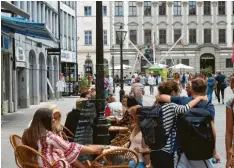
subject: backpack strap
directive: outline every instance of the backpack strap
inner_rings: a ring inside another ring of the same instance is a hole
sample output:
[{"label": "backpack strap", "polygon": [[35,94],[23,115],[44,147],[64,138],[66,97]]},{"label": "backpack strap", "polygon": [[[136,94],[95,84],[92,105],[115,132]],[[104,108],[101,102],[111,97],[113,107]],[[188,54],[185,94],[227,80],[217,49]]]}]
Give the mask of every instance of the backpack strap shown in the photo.
[{"label": "backpack strap", "polygon": [[205,160],[203,160],[205,164],[206,168],[209,168]]}]

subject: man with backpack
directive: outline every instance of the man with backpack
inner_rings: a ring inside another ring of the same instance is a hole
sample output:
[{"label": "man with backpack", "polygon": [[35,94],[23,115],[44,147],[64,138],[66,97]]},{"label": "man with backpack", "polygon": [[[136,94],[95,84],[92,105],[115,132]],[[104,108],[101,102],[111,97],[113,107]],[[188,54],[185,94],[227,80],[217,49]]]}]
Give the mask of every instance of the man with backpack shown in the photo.
[{"label": "man with backpack", "polygon": [[[216,136],[214,125],[215,110],[213,104],[202,101],[196,107],[189,111],[183,116],[179,116],[177,124],[177,138],[178,142],[177,145],[179,156],[178,165],[177,163],[177,168],[211,168],[213,167],[210,159],[213,157],[216,159],[216,163],[220,161],[220,159],[216,152],[215,144]],[[207,84],[204,80],[196,79],[191,82],[191,97],[176,97],[172,96],[164,95],[157,96],[157,100],[163,102],[172,102],[180,105],[184,105],[186,104],[198,96],[206,95]],[[185,134],[189,132],[191,134]]]}]

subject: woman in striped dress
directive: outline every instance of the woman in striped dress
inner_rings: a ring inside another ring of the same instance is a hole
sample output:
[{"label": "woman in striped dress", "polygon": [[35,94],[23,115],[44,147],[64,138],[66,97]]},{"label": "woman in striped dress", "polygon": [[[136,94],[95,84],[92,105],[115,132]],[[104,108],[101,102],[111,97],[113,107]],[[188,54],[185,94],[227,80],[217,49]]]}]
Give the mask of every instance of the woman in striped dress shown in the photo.
[{"label": "woman in striped dress", "polygon": [[[162,105],[162,120],[164,128],[166,131],[166,135],[169,135],[169,139],[168,137],[166,144],[162,149],[156,150],[151,150],[150,153],[151,163],[153,167],[160,168],[174,168],[174,154],[175,150],[174,145],[175,147],[176,129],[176,124],[175,124],[179,115],[182,114],[186,113],[189,109],[193,107],[197,104],[202,100],[206,100],[206,96],[200,96],[195,99],[184,106],[182,105],[178,105],[174,103],[167,103]],[[179,95],[180,90],[178,85],[176,82],[172,81],[166,81],[168,82],[161,83],[158,87],[159,94],[164,94],[174,96]]]},{"label": "woman in striped dress", "polygon": [[[97,145],[93,145],[89,147],[80,145],[81,144],[66,141],[60,136],[56,133],[52,132],[57,123],[55,119],[55,115],[53,115],[53,110],[45,108],[41,108],[36,111],[34,115],[33,119],[29,128],[24,131],[22,138],[23,144],[29,146],[33,148],[42,154],[51,164],[59,160],[64,160],[66,164],[66,168],[76,167],[79,168],[84,168],[85,166],[80,162],[77,159],[80,153],[91,154],[101,154],[103,150],[103,147]],[[35,156],[28,156],[31,157],[33,162],[37,162],[40,166],[46,168],[50,166],[40,158],[38,158]],[[59,168],[62,167],[61,163],[57,162],[59,163],[54,167]]]}]

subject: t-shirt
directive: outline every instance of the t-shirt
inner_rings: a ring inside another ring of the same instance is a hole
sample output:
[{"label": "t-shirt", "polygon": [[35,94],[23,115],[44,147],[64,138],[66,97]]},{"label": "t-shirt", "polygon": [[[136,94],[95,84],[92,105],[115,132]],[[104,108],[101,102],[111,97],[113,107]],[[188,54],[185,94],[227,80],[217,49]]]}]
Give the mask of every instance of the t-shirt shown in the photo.
[{"label": "t-shirt", "polygon": [[[230,108],[234,112],[234,105],[232,106],[232,103],[234,101],[234,97],[231,98],[227,101],[226,106],[227,107]],[[231,107],[232,106],[232,107]]]},{"label": "t-shirt", "polygon": [[[185,105],[187,104],[195,98],[191,97],[184,97],[172,96],[171,98],[171,102],[175,103],[179,105]],[[212,117],[212,118],[214,122],[215,114],[215,109],[213,104],[211,103],[207,104],[207,102],[206,101],[202,101],[198,103],[196,107],[198,108],[202,108],[206,106],[206,108],[210,113]]]}]

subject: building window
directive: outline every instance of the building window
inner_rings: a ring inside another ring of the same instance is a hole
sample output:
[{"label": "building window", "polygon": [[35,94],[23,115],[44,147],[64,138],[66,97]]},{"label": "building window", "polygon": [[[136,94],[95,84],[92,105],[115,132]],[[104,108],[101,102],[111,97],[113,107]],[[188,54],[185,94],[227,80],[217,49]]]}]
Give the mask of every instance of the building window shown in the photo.
[{"label": "building window", "polygon": [[225,1],[218,1],[218,14],[221,15],[225,15]]},{"label": "building window", "polygon": [[196,43],[196,29],[190,29],[189,32],[189,43],[194,44]]},{"label": "building window", "polygon": [[90,31],[85,31],[85,45],[92,45],[92,32]]},{"label": "building window", "polygon": [[180,16],[181,14],[181,2],[179,1],[174,1],[174,15],[176,16]]},{"label": "building window", "polygon": [[226,68],[233,68],[233,64],[230,58],[226,59]]},{"label": "building window", "polygon": [[159,15],[166,15],[166,2],[164,1],[160,1],[159,4]]},{"label": "building window", "polygon": [[123,2],[121,1],[116,1],[115,4],[115,16],[123,16]]},{"label": "building window", "polygon": [[226,30],[224,29],[219,29],[219,43],[226,43]]},{"label": "building window", "polygon": [[130,39],[133,44],[137,44],[137,31],[135,30],[130,30]]},{"label": "building window", "polygon": [[103,41],[104,45],[107,45],[107,30],[103,30]]},{"label": "building window", "polygon": [[159,29],[159,43],[162,44],[166,44],[166,30],[165,29],[161,29],[160,31]]},{"label": "building window", "polygon": [[103,16],[107,16],[107,6],[103,6]]},{"label": "building window", "polygon": [[189,59],[181,59],[181,63],[185,65],[189,66]]},{"label": "building window", "polygon": [[123,64],[128,65],[129,65],[129,60],[123,60]]},{"label": "building window", "polygon": [[120,40],[118,36],[117,31],[116,32],[116,44],[120,44]]},{"label": "building window", "polygon": [[151,2],[149,1],[145,1],[144,4],[144,16],[151,16]]},{"label": "building window", "polygon": [[91,6],[87,6],[85,7],[84,8],[84,13],[85,11],[84,15],[87,16],[91,16],[92,14]]},{"label": "building window", "polygon": [[172,61],[172,59],[166,59],[166,65],[170,67],[173,66]]},{"label": "building window", "polygon": [[189,15],[196,15],[196,1],[189,1]]},{"label": "building window", "polygon": [[151,40],[151,30],[144,30],[144,40],[145,44],[150,44]]},{"label": "building window", "polygon": [[204,43],[211,43],[211,29],[204,29]]},{"label": "building window", "polygon": [[130,1],[129,4],[129,16],[136,16],[136,15],[137,11],[136,13],[137,9],[136,6],[136,2],[134,1]]},{"label": "building window", "polygon": [[204,15],[211,15],[211,2],[209,1],[204,1]]},{"label": "building window", "polygon": [[[175,29],[174,32],[174,44],[181,36],[181,29]],[[179,43],[180,43],[180,42],[179,41]]]}]

